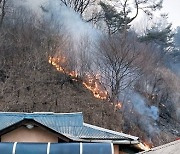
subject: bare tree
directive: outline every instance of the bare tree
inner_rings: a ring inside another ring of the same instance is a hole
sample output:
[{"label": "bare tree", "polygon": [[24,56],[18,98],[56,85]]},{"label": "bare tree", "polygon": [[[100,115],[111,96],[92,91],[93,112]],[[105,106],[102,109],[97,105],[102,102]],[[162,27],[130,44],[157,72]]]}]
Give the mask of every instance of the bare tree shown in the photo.
[{"label": "bare tree", "polygon": [[86,74],[94,72],[92,70],[93,61],[92,58],[93,57],[92,54],[92,43],[88,37],[89,36],[86,36],[82,38],[79,43],[77,47],[78,52],[77,50],[78,58],[77,56],[78,69],[79,75],[82,77],[84,77]]},{"label": "bare tree", "polygon": [[138,73],[139,68],[136,65],[140,52],[137,47],[138,45],[136,41],[131,39],[127,39],[126,42],[118,36],[114,36],[116,37],[107,37],[101,40],[100,44],[98,49],[99,49],[97,64],[100,72],[101,72],[102,76],[102,80],[109,90],[111,95],[111,101],[118,101],[119,93],[120,95],[121,91],[131,85],[131,84],[139,75],[139,71]]},{"label": "bare tree", "polygon": [[[39,84],[44,84],[50,82],[51,78],[49,74],[51,65],[47,62],[50,55],[52,56],[56,52],[62,47],[64,43],[62,40],[64,40],[62,35],[55,30],[52,30],[49,25],[45,24],[43,20],[39,20],[32,12],[24,8],[20,8],[10,14],[10,18],[6,18],[4,24],[5,25],[1,32],[0,54],[1,60],[3,60],[2,66],[4,66],[0,68],[0,85],[1,97],[3,101],[7,103],[4,108],[11,107],[13,108],[4,110],[16,110],[18,105],[22,107],[24,106],[24,111],[26,110],[30,111],[34,109],[34,105],[33,100],[36,96],[35,92],[31,91],[32,87],[33,87]],[[31,93],[32,101],[26,93]],[[23,103],[28,101],[29,103],[25,104]],[[44,98],[39,98],[40,100]],[[52,82],[56,82],[55,80]]]},{"label": "bare tree", "polygon": [[0,0],[0,12],[1,10],[0,15],[0,28],[2,26],[5,15],[6,14],[5,9],[7,1],[8,0]]},{"label": "bare tree", "polygon": [[84,13],[90,5],[91,5],[96,1],[94,0],[59,0],[66,6],[72,8],[75,12],[79,13],[81,17],[82,17]]}]

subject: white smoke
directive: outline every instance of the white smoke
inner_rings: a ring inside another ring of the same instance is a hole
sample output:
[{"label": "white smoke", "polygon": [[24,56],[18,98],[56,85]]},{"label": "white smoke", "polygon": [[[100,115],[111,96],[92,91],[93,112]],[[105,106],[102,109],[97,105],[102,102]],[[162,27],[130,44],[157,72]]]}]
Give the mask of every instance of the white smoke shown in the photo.
[{"label": "white smoke", "polygon": [[136,110],[137,111],[142,115],[143,115],[153,118],[154,120],[158,120],[159,116],[159,111],[157,107],[153,106],[147,106],[146,104],[147,100],[142,96],[139,94],[135,92],[132,92],[130,96],[132,96],[128,99],[130,99],[134,106]]},{"label": "white smoke", "polygon": [[[148,106],[146,102],[147,102],[146,98],[136,92],[132,90],[127,90],[125,94],[126,96],[125,102],[131,102],[131,103],[134,107],[134,108],[140,115],[145,116],[151,118],[155,119],[153,120],[158,120],[159,116],[159,111],[157,107],[155,106]],[[123,97],[125,96],[120,96]]]},{"label": "white smoke", "polygon": [[[73,9],[68,7],[63,4],[62,4],[60,0],[26,0],[14,0],[16,5],[19,6],[23,6],[30,9],[35,13],[38,14],[39,17],[48,22],[50,27],[52,27],[52,29],[56,29],[58,33],[59,31],[57,30],[58,26],[60,28],[60,32],[65,34],[65,35],[68,39],[69,47],[65,50],[68,55],[74,55],[73,57],[77,66],[75,66],[77,70],[75,71],[78,71],[78,66],[80,62],[80,56],[82,51],[80,51],[79,48],[80,44],[81,46],[82,41],[88,41],[87,45],[84,47],[87,49],[82,52],[87,52],[86,53],[86,57],[88,54],[91,60],[95,55],[95,48],[91,45],[98,41],[99,37],[100,39],[101,32],[93,27],[93,25],[84,21],[77,12],[76,13]],[[91,62],[91,66],[95,68],[93,65],[93,62]],[[57,55],[60,53],[56,53]]]},{"label": "white smoke", "polygon": [[97,29],[93,28],[94,27],[90,24],[83,21],[79,14],[75,12],[70,8],[67,7],[57,1],[56,3],[52,3],[50,0],[49,5],[49,9],[52,17],[53,15],[59,23],[63,24],[66,29],[71,36],[72,38],[73,36],[74,40],[80,39],[85,36],[87,36],[92,40],[96,39],[98,34],[99,33]]},{"label": "white smoke", "polygon": [[42,13],[41,6],[46,5],[48,2],[48,0],[13,0],[13,3],[17,6],[23,6],[30,9],[39,14],[40,13],[41,14]]},{"label": "white smoke", "polygon": [[[18,0],[13,0],[15,5],[20,6],[24,6],[32,10],[39,15],[43,15],[48,17],[52,17],[53,16],[58,23],[63,25],[71,36],[72,37],[76,40],[87,35],[90,39],[94,39],[98,37],[96,36],[99,35],[99,31],[92,26],[91,24],[87,23],[81,19],[80,15],[74,11],[74,10],[63,5],[60,0]],[[43,12],[41,7],[42,7],[47,10],[47,12]]]},{"label": "white smoke", "polygon": [[123,102],[123,109],[126,114],[126,119],[132,122],[133,123],[135,123],[140,126],[140,128],[145,130],[146,132],[151,134],[156,132],[157,134],[159,131],[156,121],[157,120],[159,119],[159,111],[157,107],[155,106],[148,106],[147,104],[148,100],[144,97],[138,93],[131,89],[128,89],[119,97],[124,98]]}]

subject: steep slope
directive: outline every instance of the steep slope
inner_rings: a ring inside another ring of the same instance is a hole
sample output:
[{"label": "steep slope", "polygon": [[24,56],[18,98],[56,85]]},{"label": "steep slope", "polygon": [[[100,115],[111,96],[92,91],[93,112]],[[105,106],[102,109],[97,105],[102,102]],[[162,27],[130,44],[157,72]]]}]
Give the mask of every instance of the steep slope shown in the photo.
[{"label": "steep slope", "polygon": [[[153,134],[152,136],[148,136],[147,132],[139,126],[137,122],[132,120],[134,119],[128,116],[135,116],[137,113],[129,114],[124,111],[120,109],[116,109],[110,102],[103,100],[98,99],[94,97],[92,92],[85,88],[81,81],[74,81],[72,77],[57,71],[56,69],[48,63],[45,63],[46,69],[36,70],[37,71],[31,70],[27,71],[21,74],[17,71],[13,76],[9,76],[5,78],[5,82],[0,81],[1,87],[1,91],[3,86],[7,86],[3,90],[3,94],[0,98],[0,111],[17,112],[79,112],[83,112],[84,116],[86,122],[117,131],[121,131],[135,135],[140,137],[140,139],[148,143],[150,142],[155,145],[159,145],[173,140],[177,137],[171,131],[174,129],[175,125],[166,125],[170,122],[163,119],[162,121],[163,117],[161,117],[160,123],[163,127],[159,127],[159,133]],[[166,112],[164,117],[167,115]],[[149,140],[151,137],[151,141]]]},{"label": "steep slope", "polygon": [[[94,124],[111,129],[114,129],[120,131],[122,127],[121,118],[121,114],[115,112],[114,107],[107,101],[105,101],[95,98],[91,92],[85,88],[83,84],[79,81],[73,81],[71,77],[64,74],[56,71],[54,67],[47,63],[47,67],[46,70],[34,71],[28,71],[24,74],[20,74],[18,73],[11,77],[7,78],[5,83],[0,82],[2,92],[3,90],[3,95],[1,95],[0,102],[1,102],[0,109],[1,111],[18,112],[79,112],[83,112],[85,119],[85,121]],[[3,86],[7,86],[3,89],[2,88]]]},{"label": "steep slope", "polygon": [[[143,72],[137,83],[133,86],[134,93],[126,94],[130,97],[126,100],[122,97],[117,101],[123,101],[117,106],[113,105],[108,99],[104,100],[95,98],[92,92],[86,88],[82,81],[84,76],[83,75],[92,71],[92,63],[97,60],[89,55],[93,47],[90,47],[91,42],[83,38],[83,42],[78,45],[74,38],[69,39],[67,27],[58,24],[52,19],[42,21],[36,18],[37,15],[23,8],[18,8],[11,14],[7,14],[2,28],[0,32],[0,111],[35,112],[83,112],[85,118],[85,122],[93,124],[118,131],[122,131],[139,137],[144,141],[154,145],[158,145],[169,142],[180,136],[180,125],[176,115],[180,114],[175,110],[179,108],[179,101],[177,96],[179,93],[179,78],[161,65],[156,61],[156,56],[151,56],[152,51],[145,45],[140,51],[148,50],[141,55],[137,54],[141,62],[132,66],[126,67],[131,56],[126,58],[124,62],[121,61],[121,57],[123,58],[130,50],[123,55],[119,56],[115,54],[116,59],[112,59],[113,65],[118,61],[125,64],[120,67],[121,71],[128,70],[132,67]],[[56,68],[49,63],[49,57],[59,58],[63,57],[63,61],[57,60],[63,71],[56,71],[61,68]],[[108,44],[119,53],[119,42]],[[70,75],[69,71],[76,71],[80,69],[78,73],[81,77]],[[154,107],[156,109],[155,118],[152,117]],[[127,45],[134,44],[129,40],[127,40]],[[109,49],[105,47],[99,46],[102,50]],[[106,76],[111,80],[115,76]],[[136,94],[140,98],[135,100]],[[69,23],[76,25],[75,21]],[[77,45],[75,50],[73,45]],[[84,30],[88,29],[85,25]],[[109,61],[104,60],[105,64]],[[121,91],[123,94],[127,91]],[[98,68],[103,71],[102,67]],[[111,57],[111,53],[107,56]],[[109,43],[109,41],[104,43]]]}]

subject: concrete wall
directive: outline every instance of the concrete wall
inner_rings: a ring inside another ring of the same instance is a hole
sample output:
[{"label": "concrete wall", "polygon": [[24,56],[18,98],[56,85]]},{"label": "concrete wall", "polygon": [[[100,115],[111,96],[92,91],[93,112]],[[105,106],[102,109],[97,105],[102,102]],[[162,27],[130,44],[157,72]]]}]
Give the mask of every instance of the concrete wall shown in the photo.
[{"label": "concrete wall", "polygon": [[8,133],[1,136],[1,142],[48,142],[57,143],[58,141],[58,137],[56,136],[52,133],[44,129],[37,127],[35,127],[31,129],[29,129],[24,126],[23,126],[21,127],[20,127]]}]

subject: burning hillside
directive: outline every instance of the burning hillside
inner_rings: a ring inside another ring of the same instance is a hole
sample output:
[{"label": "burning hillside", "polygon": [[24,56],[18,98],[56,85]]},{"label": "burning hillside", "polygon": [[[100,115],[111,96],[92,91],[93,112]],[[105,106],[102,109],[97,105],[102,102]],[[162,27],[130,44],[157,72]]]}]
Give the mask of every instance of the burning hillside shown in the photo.
[{"label": "burning hillside", "polygon": [[[179,123],[180,116],[179,105],[179,77],[172,74],[170,70],[164,64],[159,61],[163,58],[157,56],[162,54],[153,46],[148,46],[147,43],[140,43],[135,31],[128,33],[126,37],[121,34],[109,36],[102,28],[102,32],[99,36],[99,29],[92,28],[92,25],[80,18],[77,13],[67,8],[60,8],[53,2],[51,7],[45,6],[36,10],[42,10],[42,16],[36,14],[33,10],[28,10],[9,5],[7,11],[1,30],[0,59],[0,108],[2,111],[35,112],[43,111],[62,112],[85,112],[85,120],[89,123],[127,133],[137,136],[141,139],[149,142],[158,145],[171,141],[178,136],[180,136]],[[47,54],[52,56],[47,58]],[[61,55],[56,56],[57,52]],[[91,73],[92,69],[95,73]]]},{"label": "burning hillside", "polygon": [[[108,93],[104,86],[101,83],[98,75],[93,75],[86,73],[83,78],[83,82],[82,82],[85,87],[93,93],[94,97],[98,98],[99,99],[106,100],[108,97]],[[60,57],[60,56],[55,58],[53,57],[49,57],[49,63],[55,67],[57,71],[64,73],[68,75],[71,75],[69,76],[76,78],[73,80],[78,80],[79,76],[78,78],[78,72],[74,71],[70,71],[68,70],[64,67],[63,66],[66,62],[66,58],[64,57]]]}]

